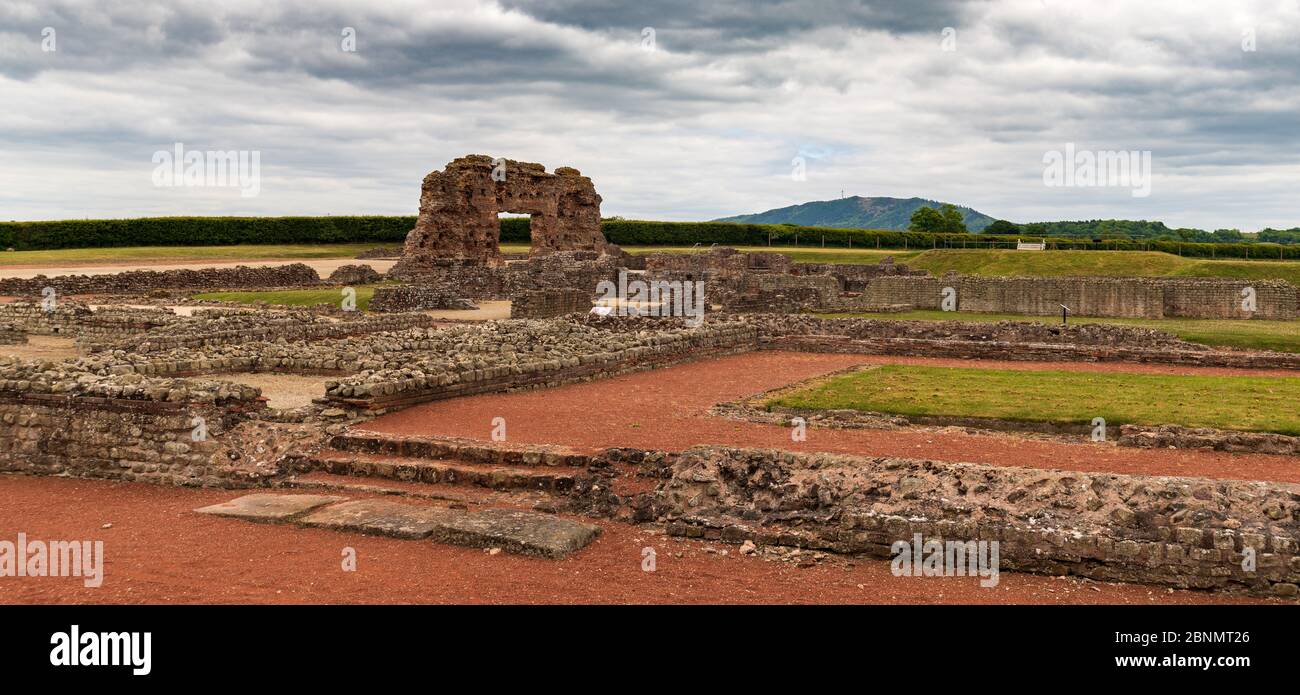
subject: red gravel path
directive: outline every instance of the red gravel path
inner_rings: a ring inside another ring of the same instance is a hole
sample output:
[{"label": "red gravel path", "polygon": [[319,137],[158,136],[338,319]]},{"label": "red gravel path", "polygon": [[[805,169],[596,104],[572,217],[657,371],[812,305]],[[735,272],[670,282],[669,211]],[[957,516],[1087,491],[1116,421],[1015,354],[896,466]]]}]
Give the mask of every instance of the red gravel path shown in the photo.
[{"label": "red gravel path", "polygon": [[[1137,585],[1098,583],[1033,575],[1005,573],[996,588],[980,588],[977,578],[894,578],[886,561],[831,562],[810,567],[737,555],[735,546],[666,538],[639,527],[606,522],[600,539],[564,561],[536,559],[416,541],[406,541],[222,519],[193,513],[191,509],[235,498],[242,492],[43,477],[0,476],[0,540],[16,541],[19,531],[40,540],[103,540],[106,570],[101,588],[85,588],[79,578],[0,578],[0,603],[824,603],[1246,603],[1255,599]],[[341,572],[342,548],[356,549],[358,572]],[[643,547],[657,550],[656,572],[641,571]],[[708,552],[728,550],[728,556]]]},{"label": "red gravel path", "polygon": [[1269,372],[1108,363],[1034,363],[777,352],[761,351],[551,389],[476,396],[419,405],[373,420],[362,427],[382,433],[442,435],[489,439],[493,418],[505,417],[509,442],[565,444],[580,449],[621,446],[678,450],[702,443],[881,456],[901,456],[1002,465],[1135,474],[1179,475],[1300,482],[1300,459],[1285,456],[1232,454],[1203,450],[1152,450],[1119,448],[1112,445],[1035,440],[1006,435],[944,434],[913,430],[840,430],[809,428],[806,442],[792,442],[786,427],[735,421],[707,415],[709,406],[855,365],[893,363],[1020,369],[1057,369],[1185,374],[1265,374]]}]

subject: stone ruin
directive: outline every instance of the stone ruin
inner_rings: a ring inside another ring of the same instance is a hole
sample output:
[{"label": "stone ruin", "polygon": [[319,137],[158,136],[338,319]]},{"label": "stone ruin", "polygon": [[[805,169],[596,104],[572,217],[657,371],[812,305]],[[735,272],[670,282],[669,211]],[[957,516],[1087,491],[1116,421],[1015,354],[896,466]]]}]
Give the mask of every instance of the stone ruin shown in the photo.
[{"label": "stone ruin", "polygon": [[464,258],[495,265],[501,262],[498,213],[505,212],[531,215],[532,255],[544,255],[559,251],[605,251],[606,243],[600,228],[600,198],[591,180],[574,168],[562,167],[549,174],[541,164],[471,155],[452,160],[443,170],[431,172],[422,183],[418,221],[407,238],[401,260],[390,274],[394,277],[414,276],[428,269],[435,258]]}]

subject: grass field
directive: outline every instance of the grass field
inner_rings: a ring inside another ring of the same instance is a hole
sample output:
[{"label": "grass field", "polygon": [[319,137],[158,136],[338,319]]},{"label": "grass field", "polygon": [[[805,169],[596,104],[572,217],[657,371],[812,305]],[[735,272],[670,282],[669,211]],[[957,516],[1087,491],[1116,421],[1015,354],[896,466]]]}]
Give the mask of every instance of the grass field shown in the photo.
[{"label": "grass field", "polygon": [[839,376],[768,401],[768,405],[813,409],[847,409],[909,415],[980,417],[1029,422],[1090,423],[1094,417],[1103,417],[1109,426],[1174,424],[1187,426],[1300,434],[1300,378],[1190,376],[1090,373],[1059,371],[1033,371],[889,365]]},{"label": "grass field", "polygon": [[[341,287],[340,288],[314,289],[270,291],[224,292],[201,293],[192,296],[197,299],[244,303],[265,302],[272,305],[293,306],[308,306],[318,304],[327,304],[340,305],[343,298]],[[367,310],[374,293],[376,285],[355,287],[357,308],[362,311]]]},{"label": "grass field", "polygon": [[0,252],[0,267],[21,265],[114,264],[137,262],[182,262],[218,260],[349,258],[380,245],[375,243],[340,244],[197,246],[133,247]]},{"label": "grass field", "polygon": [[[1068,319],[1072,323],[1102,323],[1130,325],[1167,331],[1185,340],[1207,345],[1288,352],[1300,352],[1300,321],[1231,320],[1179,319],[1145,319],[1072,317]],[[1034,321],[1052,324],[1060,323],[1060,316],[1031,316],[1012,314],[949,312],[934,310],[915,310],[901,313],[883,313],[821,314],[827,317],[857,317],[892,320],[950,320],[984,322],[1011,321]]]}]

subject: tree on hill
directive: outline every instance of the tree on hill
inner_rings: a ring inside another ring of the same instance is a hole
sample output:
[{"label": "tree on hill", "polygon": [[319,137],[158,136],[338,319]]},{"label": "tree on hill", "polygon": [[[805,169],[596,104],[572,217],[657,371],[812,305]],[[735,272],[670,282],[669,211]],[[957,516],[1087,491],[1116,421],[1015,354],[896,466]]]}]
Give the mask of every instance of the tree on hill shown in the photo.
[{"label": "tree on hill", "polygon": [[984,229],[984,233],[994,235],[1018,235],[1022,233],[1019,226],[1006,220],[996,220]]},{"label": "tree on hill", "polygon": [[923,205],[915,210],[912,214],[910,219],[909,230],[914,232],[935,233],[942,231],[945,224],[945,220],[942,214],[938,211],[931,207]]},{"label": "tree on hill", "polygon": [[940,215],[943,221],[941,227],[941,231],[945,233],[964,233],[968,232],[962,214],[955,205],[949,203],[945,203],[940,210]]}]

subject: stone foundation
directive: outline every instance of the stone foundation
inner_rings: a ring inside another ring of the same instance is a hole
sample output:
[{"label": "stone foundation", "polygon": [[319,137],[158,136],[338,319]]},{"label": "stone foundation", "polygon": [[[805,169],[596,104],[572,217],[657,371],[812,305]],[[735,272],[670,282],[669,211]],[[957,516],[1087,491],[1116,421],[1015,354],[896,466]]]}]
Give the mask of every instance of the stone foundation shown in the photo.
[{"label": "stone foundation", "polygon": [[369,310],[377,312],[403,312],[429,310],[472,310],[477,308],[471,300],[447,294],[447,287],[438,287],[403,285],[401,286],[387,286],[376,288],[369,305]]},{"label": "stone foundation", "polygon": [[9,295],[40,298],[46,287],[53,287],[58,295],[99,294],[146,294],[152,290],[180,288],[198,290],[210,290],[309,286],[321,284],[321,279],[311,267],[301,263],[288,265],[251,267],[245,266],[157,271],[135,271],[98,275],[69,275],[54,277],[16,278],[0,279],[0,295]]},{"label": "stone foundation", "polygon": [[[915,534],[937,541],[999,541],[1001,569],[1198,588],[1237,588],[1289,597],[1300,594],[1300,486],[1293,484],[1166,477],[1108,475],[892,458],[864,458],[699,446],[678,457],[654,496],[655,511],[668,522],[669,534],[729,541],[804,547],[887,558],[895,541],[912,542]],[[1248,555],[1254,569],[1243,568]]]},{"label": "stone foundation", "polygon": [[521,292],[511,298],[511,318],[530,318],[535,319],[556,317],[574,313],[588,313],[592,307],[592,293],[587,290],[571,288],[557,288],[559,289],[539,290]]}]

